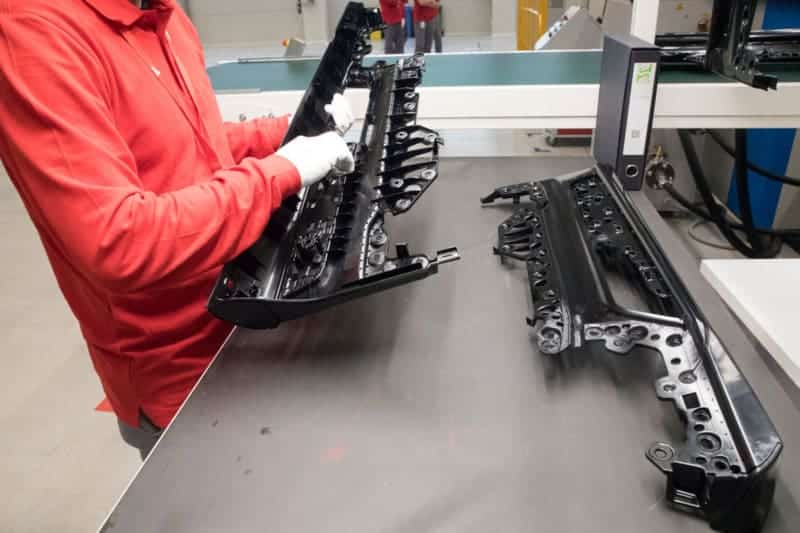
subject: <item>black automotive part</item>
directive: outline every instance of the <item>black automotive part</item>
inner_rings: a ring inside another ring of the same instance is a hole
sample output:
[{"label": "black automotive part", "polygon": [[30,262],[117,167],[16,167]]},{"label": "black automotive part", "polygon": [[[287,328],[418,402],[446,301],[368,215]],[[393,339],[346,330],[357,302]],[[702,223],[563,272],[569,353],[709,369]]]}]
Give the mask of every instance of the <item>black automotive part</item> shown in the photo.
[{"label": "black automotive part", "polygon": [[662,47],[662,69],[677,68],[704,69],[760,89],[776,89],[778,81],[776,77],[759,71],[759,65],[774,64],[795,64],[800,62],[800,32],[784,31],[769,31],[751,32],[757,0],[715,0],[708,33],[666,34],[657,36],[655,44]]},{"label": "black automotive part", "polygon": [[[703,515],[716,530],[734,533],[759,532],[770,508],[774,490],[774,468],[784,445],[760,402],[713,331],[623,191],[595,167],[573,177],[557,178],[499,188],[482,200],[485,205],[501,198],[515,201],[515,213],[499,226],[496,253],[502,259],[525,261],[533,304],[529,325],[534,328],[540,352],[549,356],[586,349],[593,344],[601,344],[608,351],[625,357],[637,346],[659,352],[668,373],[655,380],[657,398],[672,402],[685,426],[687,440],[679,444],[655,441],[646,452],[646,457],[667,476],[667,500],[678,508]],[[643,295],[644,309],[630,309],[616,302],[606,278],[612,272]]]},{"label": "black automotive part", "polygon": [[207,306],[216,317],[248,328],[272,328],[282,323],[350,300],[424,278],[437,272],[440,264],[460,259],[455,247],[437,252],[436,258],[411,254],[406,243],[397,243],[393,254],[385,226],[385,212],[397,215],[407,212],[438,176],[438,147],[443,142],[437,132],[415,124],[419,97],[415,89],[421,82],[425,59],[420,55],[401,60],[396,64],[377,63],[366,67],[361,60],[370,52],[369,34],[383,26],[378,12],[353,1],[347,7],[330,44],[288,130],[284,143],[300,135],[312,136],[334,129],[324,107],[336,93],[352,87],[369,88],[369,103],[360,142],[352,146],[356,168],[350,175],[328,178],[288,200],[273,215],[262,237],[255,245],[223,268]]}]

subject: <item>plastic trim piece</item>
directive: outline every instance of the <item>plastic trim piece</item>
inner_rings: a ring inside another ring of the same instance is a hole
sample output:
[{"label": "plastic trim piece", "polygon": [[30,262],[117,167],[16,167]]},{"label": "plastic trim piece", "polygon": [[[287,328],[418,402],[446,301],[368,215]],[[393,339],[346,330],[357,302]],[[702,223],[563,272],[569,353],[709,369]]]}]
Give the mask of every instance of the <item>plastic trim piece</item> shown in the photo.
[{"label": "plastic trim piece", "polygon": [[[644,350],[659,353],[667,373],[654,380],[657,398],[672,402],[686,429],[684,443],[655,442],[645,451],[647,459],[667,476],[667,499],[677,508],[704,516],[714,529],[732,533],[759,532],[771,506],[774,490],[775,465],[784,445],[767,414],[719,338],[715,335],[617,181],[607,179],[597,167],[574,176],[502,187],[481,200],[484,205],[500,199],[514,200],[517,209],[499,228],[495,253],[502,260],[525,261],[534,308],[528,324],[534,329],[539,352],[549,357],[573,350],[589,357],[594,345],[625,358]],[[611,272],[639,291],[645,309],[630,309],[616,302],[606,280]]]},{"label": "plastic trim piece", "polygon": [[209,299],[208,308],[216,317],[249,328],[275,328],[283,321],[295,319],[356,298],[422,279],[438,272],[439,265],[460,259],[456,248],[443,249],[434,256],[412,255],[406,243],[397,243],[392,253],[385,221],[386,212],[396,216],[406,213],[438,177],[438,151],[443,141],[437,132],[416,124],[419,86],[425,66],[423,56],[414,56],[389,65],[381,60],[368,68],[361,63],[370,50],[369,34],[383,26],[378,12],[351,1],[291,124],[284,143],[299,135],[314,136],[334,128],[323,106],[338,92],[354,87],[370,89],[369,104],[360,140],[351,146],[357,166],[352,174],[339,177],[332,176],[286,201],[274,215],[260,240],[242,255],[224,267]]}]

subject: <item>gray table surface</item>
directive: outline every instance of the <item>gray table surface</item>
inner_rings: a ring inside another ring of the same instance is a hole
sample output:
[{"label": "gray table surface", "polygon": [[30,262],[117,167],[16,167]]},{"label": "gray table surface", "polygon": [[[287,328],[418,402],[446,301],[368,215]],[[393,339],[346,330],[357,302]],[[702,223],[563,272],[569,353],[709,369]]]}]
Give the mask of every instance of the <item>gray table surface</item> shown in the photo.
[{"label": "gray table surface", "polygon": [[[409,240],[413,251],[428,251],[457,244],[464,258],[428,280],[359,301],[268,331],[236,331],[104,525],[106,531],[121,532],[428,532],[709,532],[706,522],[669,509],[664,500],[664,477],[644,458],[644,450],[655,440],[681,441],[683,431],[670,404],[657,401],[652,384],[659,371],[656,355],[644,353],[621,357],[602,354],[547,358],[536,352],[524,319],[529,310],[524,267],[502,267],[489,251],[508,208],[479,208],[478,197],[498,185],[589,167],[588,159],[506,159],[445,160],[440,178],[409,214],[390,221],[393,240]],[[800,526],[800,416],[790,397],[760,357],[749,352],[736,360],[755,388],[786,442],[775,503],[766,532],[796,532]]]}]

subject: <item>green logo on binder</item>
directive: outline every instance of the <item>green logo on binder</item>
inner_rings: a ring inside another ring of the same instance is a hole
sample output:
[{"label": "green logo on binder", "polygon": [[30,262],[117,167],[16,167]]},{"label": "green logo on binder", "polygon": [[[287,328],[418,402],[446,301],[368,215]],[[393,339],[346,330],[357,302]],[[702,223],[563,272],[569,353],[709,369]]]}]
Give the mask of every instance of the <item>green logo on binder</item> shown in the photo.
[{"label": "green logo on binder", "polygon": [[652,78],[654,68],[654,64],[637,64],[636,67],[635,82],[650,82]]}]

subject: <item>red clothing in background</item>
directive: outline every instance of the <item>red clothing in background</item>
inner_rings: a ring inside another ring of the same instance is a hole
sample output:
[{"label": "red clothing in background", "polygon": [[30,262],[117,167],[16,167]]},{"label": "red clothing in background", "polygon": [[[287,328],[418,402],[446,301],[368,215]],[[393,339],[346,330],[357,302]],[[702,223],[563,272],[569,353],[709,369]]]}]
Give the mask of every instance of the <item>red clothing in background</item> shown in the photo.
[{"label": "red clothing in background", "polygon": [[405,7],[407,0],[380,0],[380,7],[383,20],[388,25],[400,24],[405,19]]},{"label": "red clothing in background", "polygon": [[60,287],[79,323],[101,383],[118,417],[136,428],[140,409],[161,428],[169,422],[231,329],[210,316],[204,306],[222,265],[252,245],[281,201],[301,188],[298,172],[286,159],[273,155],[287,130],[287,119],[231,124],[223,123],[204,65],[201,43],[191,22],[174,0],[153,0],[151,10],[141,11],[126,0],[0,0],[0,155],[38,231]]},{"label": "red clothing in background", "polygon": [[428,22],[434,19],[439,13],[439,8],[438,4],[432,7],[424,6],[419,3],[419,0],[415,0],[413,11],[414,22]]}]

